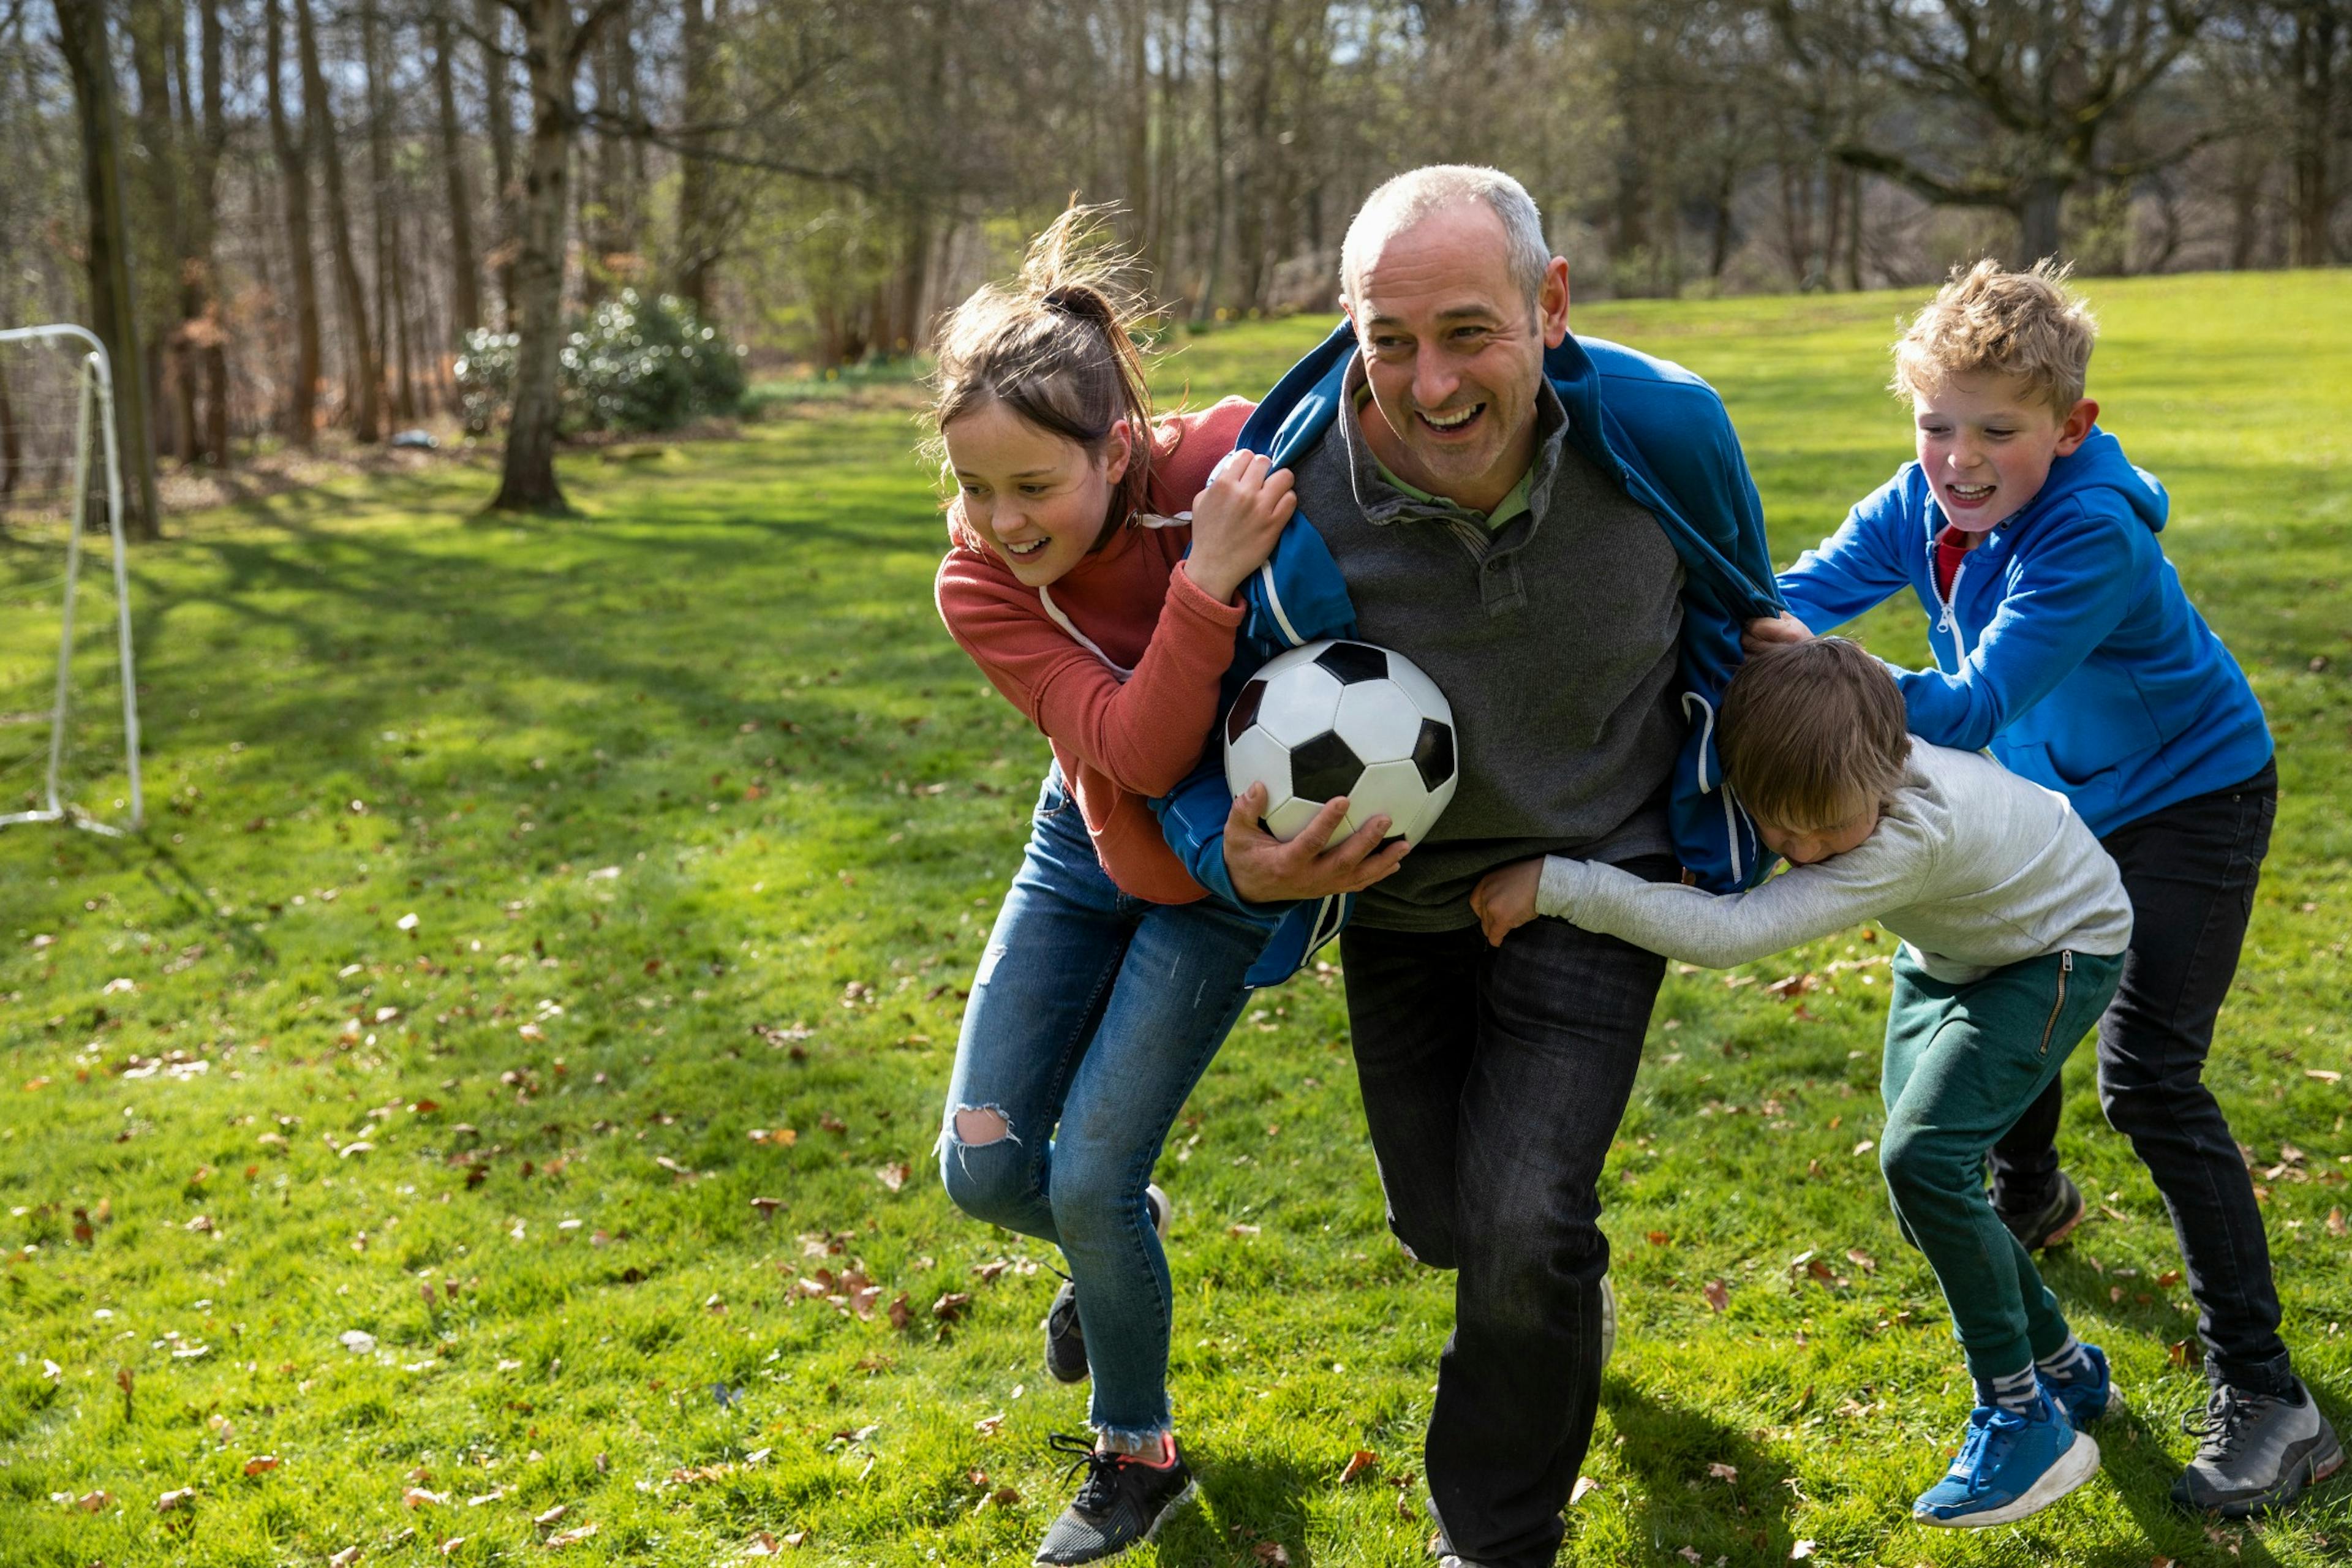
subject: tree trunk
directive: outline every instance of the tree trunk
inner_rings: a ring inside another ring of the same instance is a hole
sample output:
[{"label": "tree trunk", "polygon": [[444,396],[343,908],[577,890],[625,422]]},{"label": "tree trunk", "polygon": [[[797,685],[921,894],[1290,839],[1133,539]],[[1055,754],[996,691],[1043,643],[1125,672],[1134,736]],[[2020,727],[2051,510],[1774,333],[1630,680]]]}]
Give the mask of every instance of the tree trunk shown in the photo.
[{"label": "tree trunk", "polygon": [[305,114],[312,145],[322,161],[329,211],[329,224],[347,342],[346,374],[354,415],[353,432],[360,441],[372,443],[381,438],[380,375],[371,338],[366,300],[354,253],[351,221],[331,105],[319,58],[311,0],[295,0],[299,51],[305,87]]},{"label": "tree trunk", "polygon": [[[687,156],[679,161],[674,289],[706,321],[709,320],[712,268],[715,263],[710,237],[713,217],[712,166],[704,160]],[[716,100],[716,65],[711,26],[704,0],[682,0],[679,23],[682,79],[682,114],[688,124],[706,124],[710,105]]]},{"label": "tree trunk", "polygon": [[2332,258],[2331,232],[2334,201],[2333,156],[2341,117],[2336,78],[2341,18],[2335,4],[2294,6],[2294,33],[2288,58],[2293,119],[2288,158],[2290,195],[2289,260],[2294,267],[2325,267]]},{"label": "tree trunk", "polygon": [[195,184],[202,215],[201,245],[205,305],[203,358],[205,384],[205,419],[202,439],[207,459],[217,468],[228,462],[229,384],[216,257],[217,226],[215,212],[218,167],[228,139],[223,96],[224,37],[217,0],[202,0],[200,10],[202,132],[198,145],[201,163]]},{"label": "tree trunk", "polygon": [[1221,284],[1221,271],[1228,228],[1229,206],[1229,182],[1223,95],[1223,0],[1207,0],[1210,26],[1210,78],[1212,164],[1212,222],[1204,281],[1198,312],[1202,318],[1213,320]]},{"label": "tree trunk", "polygon": [[451,308],[455,337],[482,325],[480,286],[473,231],[473,202],[467,178],[463,140],[454,94],[453,33],[449,8],[454,0],[434,0],[432,14],[434,58],[433,72],[448,205],[451,245]]},{"label": "tree trunk", "polygon": [[161,519],[129,250],[127,206],[118,153],[121,145],[111,59],[103,10],[82,0],[55,0],[61,45],[73,83],[82,146],[82,175],[88,217],[87,264],[93,330],[106,346],[111,362],[119,453],[126,484],[124,525],[127,532],[140,539],[161,538]]},{"label": "tree trunk", "polygon": [[138,371],[146,377],[159,455],[167,450],[185,464],[194,458],[195,381],[190,363],[188,330],[194,304],[186,221],[182,203],[184,174],[172,113],[170,38],[181,23],[177,12],[158,0],[140,0],[130,7],[131,58],[138,91],[136,114],[142,217],[162,278],[176,282],[177,319],[159,314],[145,342],[146,360]]},{"label": "tree trunk", "polygon": [[2071,182],[2063,176],[2046,174],[2029,182],[2016,214],[2020,227],[2020,251],[2017,260],[2020,267],[2028,267],[2043,258],[2059,257],[2062,247],[2060,223],[2061,210]]},{"label": "tree trunk", "polygon": [[576,28],[569,0],[511,0],[525,19],[532,104],[529,169],[525,177],[520,251],[514,268],[519,318],[514,399],[499,489],[490,509],[562,514],[571,510],[557,481],[553,462],[560,411],[558,384],[569,162],[579,121],[574,88],[581,55],[594,40]]},{"label": "tree trunk", "polygon": [[403,423],[415,421],[416,411],[412,373],[399,217],[392,160],[394,111],[389,89],[383,19],[377,0],[363,0],[360,7],[362,35],[362,63],[366,107],[371,219],[374,268],[377,360],[384,382],[394,387],[393,418]]},{"label": "tree trunk", "polygon": [[283,179],[286,226],[296,313],[295,368],[288,415],[289,435],[305,451],[315,447],[317,391],[321,370],[320,324],[312,237],[307,141],[295,138],[286,114],[282,85],[283,50],[281,0],[266,0],[268,103],[273,145]]},{"label": "tree trunk", "polygon": [[514,149],[509,88],[509,66],[505,53],[493,42],[502,36],[503,13],[498,0],[476,0],[477,30],[483,39],[485,110],[493,156],[495,234],[498,240],[491,252],[493,270],[498,279],[504,331],[515,331],[517,320],[515,258],[519,239],[516,220]]}]

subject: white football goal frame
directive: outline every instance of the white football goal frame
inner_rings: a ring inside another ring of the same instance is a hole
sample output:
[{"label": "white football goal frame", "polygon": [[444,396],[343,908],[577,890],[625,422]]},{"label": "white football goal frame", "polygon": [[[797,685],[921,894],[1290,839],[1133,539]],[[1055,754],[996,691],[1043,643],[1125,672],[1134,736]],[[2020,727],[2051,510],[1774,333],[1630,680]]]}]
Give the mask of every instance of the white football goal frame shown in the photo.
[{"label": "white football goal frame", "polygon": [[40,808],[0,815],[0,827],[28,823],[64,823],[111,837],[124,837],[123,828],[100,820],[61,796],[60,777],[67,750],[76,604],[89,491],[92,419],[101,434],[107,520],[111,542],[124,751],[131,828],[142,827],[144,818],[121,479],[110,363],[104,344],[88,329],[59,323],[0,330],[0,343],[41,342],[83,351],[76,380],[75,451],[71,509],[68,515],[68,554],[61,605],[61,629],[51,715],[45,792]]}]

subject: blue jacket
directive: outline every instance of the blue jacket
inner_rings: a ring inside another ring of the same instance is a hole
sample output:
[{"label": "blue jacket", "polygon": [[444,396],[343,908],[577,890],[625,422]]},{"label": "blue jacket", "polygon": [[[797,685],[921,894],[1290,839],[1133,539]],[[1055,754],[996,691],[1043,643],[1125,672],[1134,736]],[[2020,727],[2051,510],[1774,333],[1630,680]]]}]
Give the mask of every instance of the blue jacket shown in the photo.
[{"label": "blue jacket", "polygon": [[1934,538],[1946,521],[1916,462],[1853,509],[1839,531],[1780,578],[1791,611],[1817,632],[1838,625],[1911,586],[1930,616],[1935,670],[1898,671],[1912,731],[1934,744],[1990,752],[2015,773],[2067,795],[2089,827],[2102,836],[2173,803],[2244,781],[2269,761],[2273,748],[2259,703],[2232,657],[2190,604],[2156,537],[2167,520],[2168,497],[2156,478],[2128,463],[2116,439],[2097,428],[2074,454],[2057,458],[2036,497],[1962,558],[1947,605],[1934,581]]},{"label": "blue jacket", "polygon": [[[1605,341],[1570,336],[1546,355],[1545,371],[1570,416],[1570,437],[1659,521],[1685,567],[1679,684],[1689,731],[1674,773],[1670,813],[1677,852],[1700,886],[1721,892],[1752,886],[1769,862],[1752,825],[1723,784],[1713,733],[1715,708],[1740,658],[1740,626],[1780,608],[1759,499],[1728,416],[1713,388],[1680,367]],[[1300,513],[1286,529],[1273,555],[1243,590],[1247,613],[1223,686],[1228,707],[1248,677],[1276,653],[1319,638],[1355,636],[1354,613],[1340,571],[1314,526]],[[1280,917],[1281,924],[1247,981],[1255,986],[1286,979],[1345,923],[1353,899],[1334,898],[1286,907],[1248,905],[1234,892],[1221,843],[1232,805],[1219,747],[1213,742],[1201,766],[1175,793],[1154,803],[1169,843],[1197,881],[1237,906]],[[1287,467],[1326,434],[1336,416],[1357,346],[1351,327],[1345,321],[1282,378],[1244,427],[1237,444]]]}]

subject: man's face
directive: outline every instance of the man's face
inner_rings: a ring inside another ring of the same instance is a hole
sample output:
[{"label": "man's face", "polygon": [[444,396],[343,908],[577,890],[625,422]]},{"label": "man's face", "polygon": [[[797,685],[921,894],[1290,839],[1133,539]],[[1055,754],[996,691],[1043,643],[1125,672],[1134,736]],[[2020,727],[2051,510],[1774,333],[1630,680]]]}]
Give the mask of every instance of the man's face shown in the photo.
[{"label": "man's face", "polygon": [[1363,352],[1372,397],[1390,440],[1366,426],[1378,455],[1408,484],[1474,506],[1492,506],[1516,483],[1530,460],[1544,350],[1563,341],[1567,331],[1568,279],[1565,260],[1551,259],[1534,310],[1508,275],[1506,232],[1492,209],[1475,198],[1443,208],[1388,238],[1362,260],[1345,306]]},{"label": "man's face", "polygon": [[1947,520],[1969,534],[1988,531],[2015,515],[2042,489],[2055,458],[2073,454],[2088,436],[2099,411],[2095,401],[2081,399],[2062,417],[2047,401],[2033,396],[2021,378],[1997,374],[1962,374],[1913,392],[1916,458]]}]

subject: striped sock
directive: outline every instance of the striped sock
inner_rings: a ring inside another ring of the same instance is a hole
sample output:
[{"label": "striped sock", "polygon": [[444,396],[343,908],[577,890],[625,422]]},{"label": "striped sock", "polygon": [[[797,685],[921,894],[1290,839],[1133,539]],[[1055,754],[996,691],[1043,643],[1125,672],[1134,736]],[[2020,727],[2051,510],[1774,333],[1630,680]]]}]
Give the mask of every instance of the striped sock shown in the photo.
[{"label": "striped sock", "polygon": [[2018,1414],[2029,1414],[2040,1397],[2035,1379],[2033,1364],[2013,1373],[1975,1379],[1977,1400],[1981,1405],[1999,1407]]},{"label": "striped sock", "polygon": [[2095,1369],[2081,1342],[2071,1331],[2063,1346],[2050,1354],[2037,1359],[2034,1364],[2042,1376],[2054,1382],[2064,1383],[2093,1375]]}]

